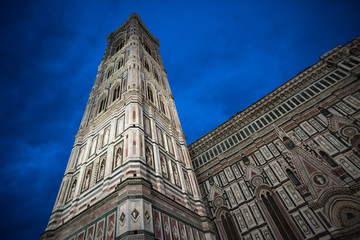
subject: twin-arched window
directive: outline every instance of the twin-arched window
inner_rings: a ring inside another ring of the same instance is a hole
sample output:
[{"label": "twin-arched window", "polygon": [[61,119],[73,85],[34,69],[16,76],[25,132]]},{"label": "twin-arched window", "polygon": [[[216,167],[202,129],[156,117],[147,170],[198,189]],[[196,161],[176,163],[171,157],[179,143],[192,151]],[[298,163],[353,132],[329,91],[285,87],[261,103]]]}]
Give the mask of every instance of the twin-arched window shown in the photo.
[{"label": "twin-arched window", "polygon": [[159,103],[160,107],[160,111],[165,114],[166,114],[165,110],[165,106],[163,102],[161,97],[160,96]]},{"label": "twin-arched window", "polygon": [[100,101],[100,105],[99,108],[98,113],[103,112],[101,111],[105,110],[106,102],[106,98],[104,98]]},{"label": "twin-arched window", "polygon": [[113,96],[112,101],[114,101],[120,97],[120,85],[119,85],[116,87],[115,88],[113,92]]},{"label": "twin-arched window", "polygon": [[150,68],[148,63],[146,62],[148,61],[144,61],[144,66],[147,70],[148,71],[150,72]]},{"label": "twin-arched window", "polygon": [[125,44],[125,43],[123,40],[121,43],[117,45],[116,49],[116,53],[117,52],[123,48]]},{"label": "twin-arched window", "polygon": [[295,235],[293,231],[285,217],[282,212],[280,208],[274,199],[270,192],[266,192],[261,194],[261,199],[263,202],[272,219],[276,226],[283,239],[298,239]]},{"label": "twin-arched window", "polygon": [[154,103],[154,98],[153,93],[150,87],[147,88],[148,95],[148,99],[152,102]]}]

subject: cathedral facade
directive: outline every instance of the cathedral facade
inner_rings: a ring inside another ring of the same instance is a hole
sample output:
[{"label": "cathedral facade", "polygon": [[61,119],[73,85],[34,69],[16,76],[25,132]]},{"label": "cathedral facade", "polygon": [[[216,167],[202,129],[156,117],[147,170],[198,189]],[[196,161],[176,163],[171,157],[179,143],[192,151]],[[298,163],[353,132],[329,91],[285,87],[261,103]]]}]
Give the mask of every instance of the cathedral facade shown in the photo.
[{"label": "cathedral facade", "polygon": [[218,239],[355,239],[359,236],[360,218],[360,57],[360,37],[343,46],[338,46],[322,56],[318,62],[190,145],[186,144],[159,50],[159,40],[154,37],[137,14],[131,14],[123,24],[107,37],[107,46],[92,89],[48,225],[40,239],[93,240],[138,239],[193,240]]},{"label": "cathedral facade", "polygon": [[216,226],[218,239],[360,239],[360,233],[360,101],[360,36],[344,46],[338,46],[322,56],[319,61],[273,91],[190,145],[189,149],[201,193],[208,215]]}]

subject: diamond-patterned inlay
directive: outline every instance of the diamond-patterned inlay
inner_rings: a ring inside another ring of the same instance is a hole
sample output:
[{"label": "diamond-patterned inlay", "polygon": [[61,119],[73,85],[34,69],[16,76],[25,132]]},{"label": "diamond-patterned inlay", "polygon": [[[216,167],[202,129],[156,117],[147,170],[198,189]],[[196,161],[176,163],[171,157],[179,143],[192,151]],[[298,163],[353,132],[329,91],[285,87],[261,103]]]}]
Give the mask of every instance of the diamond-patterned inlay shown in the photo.
[{"label": "diamond-patterned inlay", "polygon": [[140,214],[138,210],[136,208],[132,211],[131,215],[134,221],[136,221],[138,218]]},{"label": "diamond-patterned inlay", "polygon": [[145,213],[146,220],[149,220],[150,218],[149,212],[147,210]]},{"label": "diamond-patterned inlay", "polygon": [[120,219],[119,219],[122,225],[124,223],[126,215],[122,212],[121,216],[120,214]]},{"label": "diamond-patterned inlay", "polygon": [[115,229],[114,223],[113,222],[110,222],[109,226],[108,224],[108,233],[106,234],[111,235],[112,235],[112,234]]}]

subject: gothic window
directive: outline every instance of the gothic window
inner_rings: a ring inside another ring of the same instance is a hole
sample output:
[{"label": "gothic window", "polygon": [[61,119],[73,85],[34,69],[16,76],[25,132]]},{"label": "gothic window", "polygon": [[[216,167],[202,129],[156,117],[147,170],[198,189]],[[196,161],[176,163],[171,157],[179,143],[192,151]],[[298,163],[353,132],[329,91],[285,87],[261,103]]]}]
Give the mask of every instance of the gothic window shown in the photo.
[{"label": "gothic window", "polygon": [[145,49],[151,56],[151,51],[149,47],[147,46],[149,45],[144,44]]},{"label": "gothic window", "polygon": [[154,75],[155,79],[159,82],[159,78],[157,73],[154,71]]},{"label": "gothic window", "polygon": [[165,107],[161,97],[158,99],[160,99],[159,103],[161,112],[165,114],[166,114],[165,109]]},{"label": "gothic window", "polygon": [[276,226],[283,239],[297,239],[297,238],[294,233],[285,217],[280,210],[281,206],[278,206],[277,204],[270,193],[271,192],[267,192],[262,194],[261,195],[261,199],[263,202],[272,219]]},{"label": "gothic window", "polygon": [[152,102],[154,103],[154,98],[153,93],[150,87],[148,87],[147,91],[148,89],[148,99]]},{"label": "gothic window", "polygon": [[144,63],[144,67],[145,65],[146,70],[150,72],[150,68],[148,63],[145,59]]},{"label": "gothic window", "polygon": [[107,73],[107,79],[110,78],[110,77],[112,73],[112,69],[109,69]]},{"label": "gothic window", "polygon": [[336,162],[326,153],[324,151],[320,151],[319,153],[322,158],[332,167],[334,167],[338,166]]},{"label": "gothic window", "polygon": [[117,70],[118,69],[120,69],[123,65],[123,59],[120,59],[118,62]]},{"label": "gothic window", "polygon": [[294,173],[289,169],[287,169],[286,172],[288,176],[291,181],[295,186],[299,186],[300,184],[300,182]]},{"label": "gothic window", "polygon": [[98,113],[102,112],[104,109],[105,111],[106,99],[107,98],[103,98],[100,102],[99,109]]},{"label": "gothic window", "polygon": [[295,145],[293,141],[287,137],[285,137],[284,136],[283,141],[286,147],[290,150],[295,148]]},{"label": "gothic window", "polygon": [[125,43],[123,40],[121,43],[117,45],[116,49],[116,53],[117,52],[123,48],[125,44]]},{"label": "gothic window", "polygon": [[113,97],[112,101],[114,101],[120,97],[120,85],[119,85],[114,89],[113,93]]},{"label": "gothic window", "polygon": [[228,240],[236,240],[240,239],[240,238],[237,232],[236,227],[229,212],[224,210],[220,214],[220,218],[222,226]]}]

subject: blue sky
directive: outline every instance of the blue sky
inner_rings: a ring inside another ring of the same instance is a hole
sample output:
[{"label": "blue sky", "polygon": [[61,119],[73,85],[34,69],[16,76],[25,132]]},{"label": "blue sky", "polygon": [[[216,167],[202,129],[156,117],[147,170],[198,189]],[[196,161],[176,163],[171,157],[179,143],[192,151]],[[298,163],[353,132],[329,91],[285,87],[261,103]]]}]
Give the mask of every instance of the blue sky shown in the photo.
[{"label": "blue sky", "polygon": [[320,56],[338,44],[345,44],[360,34],[359,1],[225,1],[48,1],[13,1],[7,0],[2,2],[1,27],[1,89],[0,100],[1,134],[0,203],[2,216],[0,227],[3,239],[37,239],[46,227],[60,184],[91,88],[106,46],[106,36],[124,22],[132,12],[138,13],[147,27],[160,41],[160,49],[183,129],[189,143],[194,141],[294,76],[300,71],[316,62]]}]

